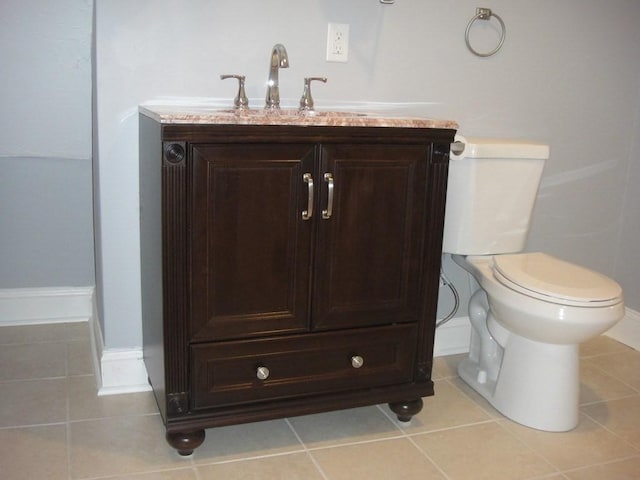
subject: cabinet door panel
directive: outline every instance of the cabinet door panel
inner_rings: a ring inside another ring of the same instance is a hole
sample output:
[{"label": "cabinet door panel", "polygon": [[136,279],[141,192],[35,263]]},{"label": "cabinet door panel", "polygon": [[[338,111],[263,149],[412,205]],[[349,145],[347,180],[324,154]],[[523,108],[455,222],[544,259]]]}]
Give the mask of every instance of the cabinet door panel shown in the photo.
[{"label": "cabinet door panel", "polygon": [[[378,145],[323,146],[320,176],[329,171],[334,177],[333,214],[330,219],[318,219],[318,238],[314,276],[313,329],[325,329],[417,321],[419,313],[419,292],[421,252],[424,218],[424,191],[427,149],[423,146]],[[329,195],[328,184],[322,186],[320,208],[324,208]]]},{"label": "cabinet door panel", "polygon": [[309,270],[311,222],[302,219],[301,211],[307,207],[307,186],[303,180],[304,173],[312,173],[314,149],[308,145],[195,145],[192,150],[193,164],[193,206],[192,289],[191,338],[196,341],[225,339],[306,330],[308,326]]}]

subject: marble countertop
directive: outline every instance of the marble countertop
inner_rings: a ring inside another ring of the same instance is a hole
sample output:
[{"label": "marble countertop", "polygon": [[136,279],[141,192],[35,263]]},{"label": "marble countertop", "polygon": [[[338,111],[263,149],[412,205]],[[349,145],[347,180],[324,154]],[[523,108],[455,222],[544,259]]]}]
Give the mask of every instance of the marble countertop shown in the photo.
[{"label": "marble countertop", "polygon": [[225,124],[244,125],[275,125],[377,127],[458,129],[458,125],[455,121],[424,118],[396,116],[364,112],[336,111],[323,111],[303,112],[293,109],[271,110],[258,109],[242,110],[227,109],[208,106],[145,105],[139,107],[139,112],[164,124],[206,124],[221,125]]}]

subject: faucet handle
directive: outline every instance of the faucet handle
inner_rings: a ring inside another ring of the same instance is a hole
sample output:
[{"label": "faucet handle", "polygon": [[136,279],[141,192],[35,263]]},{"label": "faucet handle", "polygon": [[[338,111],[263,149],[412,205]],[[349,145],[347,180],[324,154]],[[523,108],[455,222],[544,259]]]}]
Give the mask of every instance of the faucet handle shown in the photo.
[{"label": "faucet handle", "polygon": [[230,78],[234,78],[238,80],[239,84],[238,93],[234,99],[234,107],[237,109],[248,109],[249,103],[245,91],[245,76],[241,75],[220,75],[221,80]]},{"label": "faucet handle", "polygon": [[304,88],[302,96],[300,100],[299,111],[312,111],[314,108],[314,104],[313,99],[311,93],[311,81],[320,81],[326,84],[327,78],[325,77],[304,77]]}]

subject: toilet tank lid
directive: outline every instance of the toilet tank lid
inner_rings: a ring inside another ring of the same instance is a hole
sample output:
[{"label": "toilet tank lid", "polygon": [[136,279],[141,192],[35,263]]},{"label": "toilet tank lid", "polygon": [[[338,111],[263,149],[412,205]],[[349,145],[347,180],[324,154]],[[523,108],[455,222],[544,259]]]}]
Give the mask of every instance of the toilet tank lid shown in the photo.
[{"label": "toilet tank lid", "polygon": [[468,158],[506,158],[537,159],[547,160],[549,156],[549,145],[523,140],[471,137],[463,140],[465,147],[463,154],[461,156]]},{"label": "toilet tank lid", "polygon": [[531,292],[537,293],[552,298],[595,304],[603,302],[608,303],[622,301],[622,289],[618,283],[604,275],[581,266],[570,263],[540,252],[530,253],[499,255],[493,256],[494,268],[511,282]]}]

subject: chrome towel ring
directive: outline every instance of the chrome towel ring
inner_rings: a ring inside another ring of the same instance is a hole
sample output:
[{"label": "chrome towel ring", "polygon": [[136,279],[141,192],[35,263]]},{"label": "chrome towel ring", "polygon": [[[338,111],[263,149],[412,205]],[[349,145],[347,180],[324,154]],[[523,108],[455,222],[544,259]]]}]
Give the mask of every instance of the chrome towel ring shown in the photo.
[{"label": "chrome towel ring", "polygon": [[[466,28],[465,35],[465,39],[467,47],[472,53],[480,57],[488,57],[493,55],[499,51],[504,42],[506,34],[506,27],[501,17],[488,8],[480,8],[482,7],[476,9],[476,14],[469,22]],[[486,53],[482,53],[475,50],[471,45],[469,37],[470,29],[476,20],[489,20],[494,16],[500,24],[501,28],[501,36],[498,45],[491,51]]]}]

